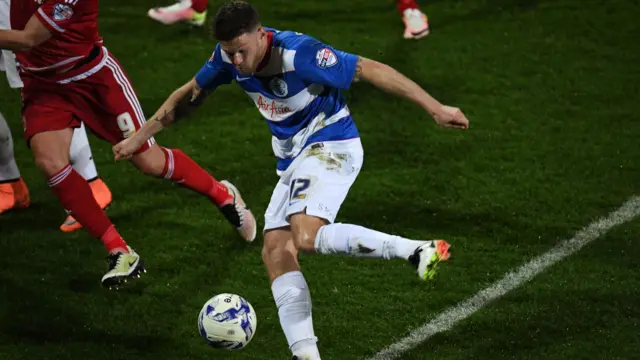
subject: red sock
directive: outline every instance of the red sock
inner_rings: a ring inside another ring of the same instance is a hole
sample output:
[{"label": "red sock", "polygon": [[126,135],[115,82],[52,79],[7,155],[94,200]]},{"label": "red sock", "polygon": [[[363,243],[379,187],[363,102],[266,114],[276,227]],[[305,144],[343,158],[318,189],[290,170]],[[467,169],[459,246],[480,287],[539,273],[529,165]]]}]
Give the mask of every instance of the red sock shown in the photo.
[{"label": "red sock", "polygon": [[207,10],[208,4],[208,0],[192,0],[192,4],[191,8],[195,11],[199,13],[201,13]]},{"label": "red sock", "polygon": [[397,8],[401,15],[404,15],[404,11],[408,9],[420,9],[415,1],[416,0],[396,0],[396,2]]},{"label": "red sock", "polygon": [[188,156],[180,150],[163,148],[166,157],[165,164],[162,174],[164,178],[169,179],[208,197],[219,207],[233,202],[234,200],[232,196],[225,185],[220,183],[196,163]]},{"label": "red sock", "polygon": [[118,233],[108,217],[95,200],[90,187],[86,180],[73,169],[70,164],[51,177],[48,181],[49,186],[59,199],[65,209],[93,236],[101,240],[109,252],[118,249],[122,249],[127,250],[127,245]]}]

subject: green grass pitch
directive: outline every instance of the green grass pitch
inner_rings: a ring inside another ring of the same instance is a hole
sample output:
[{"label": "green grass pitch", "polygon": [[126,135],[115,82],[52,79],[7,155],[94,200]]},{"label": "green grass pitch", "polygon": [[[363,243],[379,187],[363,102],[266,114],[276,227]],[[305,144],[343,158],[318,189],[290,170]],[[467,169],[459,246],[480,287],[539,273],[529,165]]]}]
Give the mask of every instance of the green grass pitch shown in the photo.
[{"label": "green grass pitch", "polygon": [[[432,35],[416,42],[402,39],[403,25],[391,0],[315,1],[255,0],[266,25],[308,33],[343,50],[383,61],[416,80],[443,103],[460,106],[472,122],[468,132],[440,129],[421,108],[359,82],[346,93],[365,147],[365,164],[337,219],[412,238],[444,238],[452,243],[452,260],[443,264],[433,285],[420,282],[412,269],[404,263],[304,255],[301,261],[314,301],[314,321],[323,359],[345,360],[366,358],[385,348],[452,305],[467,298],[506,273],[613,210],[638,191],[639,167],[640,26],[637,20],[640,5],[630,0],[433,0],[420,3],[431,19]],[[90,137],[100,175],[111,188],[115,199],[108,213],[126,239],[143,255],[149,271],[141,280],[115,293],[103,289],[99,281],[106,268],[103,246],[84,232],[64,234],[57,230],[65,215],[35,166],[21,136],[19,94],[0,85],[0,107],[14,131],[17,159],[32,194],[32,208],[0,216],[0,360],[45,359],[173,359],[290,359],[261,258],[262,238],[247,246],[206,199],[170,183],[145,177],[128,164],[113,162],[110,145]],[[403,359],[632,359],[639,355],[640,304],[638,223],[630,221],[468,319],[404,355]],[[238,185],[263,226],[262,216],[277,179],[267,126],[239,86],[222,87],[192,117],[156,136],[161,145],[182,149],[219,179],[229,179]],[[150,116],[170,92],[193,76],[215,47],[208,30],[161,26],[146,17],[148,7],[167,4],[150,1],[102,0],[100,30],[110,51],[120,60],[135,86],[146,114]],[[210,349],[197,333],[197,314],[206,300],[220,292],[240,293],[253,304],[259,320],[256,336],[245,350],[232,352]]]}]

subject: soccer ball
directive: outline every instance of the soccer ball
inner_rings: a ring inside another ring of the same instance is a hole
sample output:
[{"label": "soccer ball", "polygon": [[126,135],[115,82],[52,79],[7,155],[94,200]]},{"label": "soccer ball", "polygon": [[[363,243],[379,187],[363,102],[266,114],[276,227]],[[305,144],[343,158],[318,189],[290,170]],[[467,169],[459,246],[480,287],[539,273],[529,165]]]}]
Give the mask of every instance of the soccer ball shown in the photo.
[{"label": "soccer ball", "polygon": [[215,296],[205,303],[199,315],[198,322],[199,331],[201,335],[211,347],[232,350],[238,350],[244,348],[251,340],[255,333],[257,322],[255,311],[249,302],[240,296],[235,294],[224,293]]}]

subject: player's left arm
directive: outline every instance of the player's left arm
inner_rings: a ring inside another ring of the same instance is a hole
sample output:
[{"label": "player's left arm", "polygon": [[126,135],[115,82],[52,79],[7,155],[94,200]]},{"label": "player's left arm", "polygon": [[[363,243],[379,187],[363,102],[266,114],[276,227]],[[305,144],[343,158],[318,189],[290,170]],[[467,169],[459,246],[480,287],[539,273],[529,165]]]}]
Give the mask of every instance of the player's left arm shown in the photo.
[{"label": "player's left arm", "polygon": [[4,49],[14,51],[27,51],[36,46],[48,40],[52,35],[48,28],[44,26],[42,22],[34,15],[29,20],[24,30],[0,30],[0,49]]},{"label": "player's left arm", "polygon": [[443,105],[435,99],[414,82],[391,67],[376,61],[335,49],[312,38],[307,38],[301,43],[294,59],[294,65],[297,73],[308,81],[341,89],[348,89],[355,82],[364,80],[389,93],[406,98],[418,104],[430,113],[437,123],[441,126],[464,129],[468,128],[468,121],[464,115],[459,109]]},{"label": "player's left arm", "polygon": [[441,126],[462,129],[467,129],[469,125],[468,120],[462,112],[457,108],[443,105],[429,94],[416,83],[390,66],[361,56],[359,56],[356,65],[352,81],[355,82],[362,80],[366,81],[379,88],[387,92],[407,99],[417,104],[427,111]]}]

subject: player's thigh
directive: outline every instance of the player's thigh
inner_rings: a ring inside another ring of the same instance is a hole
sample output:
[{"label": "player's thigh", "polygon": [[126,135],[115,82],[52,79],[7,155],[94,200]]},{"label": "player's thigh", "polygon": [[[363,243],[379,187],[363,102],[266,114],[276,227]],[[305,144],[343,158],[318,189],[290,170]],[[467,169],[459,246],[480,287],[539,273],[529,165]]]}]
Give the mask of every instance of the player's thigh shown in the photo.
[{"label": "player's thigh", "polygon": [[[360,147],[355,146],[353,151],[341,153],[308,151],[303,153],[303,157],[292,173],[289,184],[289,196],[287,210],[287,219],[291,220],[293,214],[302,214],[323,219],[330,223],[334,222],[340,208],[359,173],[362,165],[363,157]],[[319,222],[304,221],[313,225]]]},{"label": "player's thigh", "polygon": [[44,105],[28,103],[23,107],[22,116],[24,131],[24,136],[27,144],[32,150],[36,164],[41,171],[48,177],[52,176],[67,165],[69,164],[69,150],[73,132],[73,128],[79,127],[81,123],[78,119],[64,102],[65,100],[50,95],[48,105]]},{"label": "player's thigh", "polygon": [[305,151],[301,160],[292,173],[290,184],[290,195],[287,210],[287,218],[290,224],[296,245],[299,250],[307,252],[315,250],[315,238],[319,228],[329,223],[333,223],[352,185],[355,181],[362,165],[362,152],[358,142],[352,151],[347,151],[340,153],[320,149]]},{"label": "player's thigh", "polygon": [[279,181],[276,185],[273,191],[264,216],[265,223],[263,231],[265,233],[270,230],[284,228],[289,226],[286,213],[289,200],[289,184]]}]

